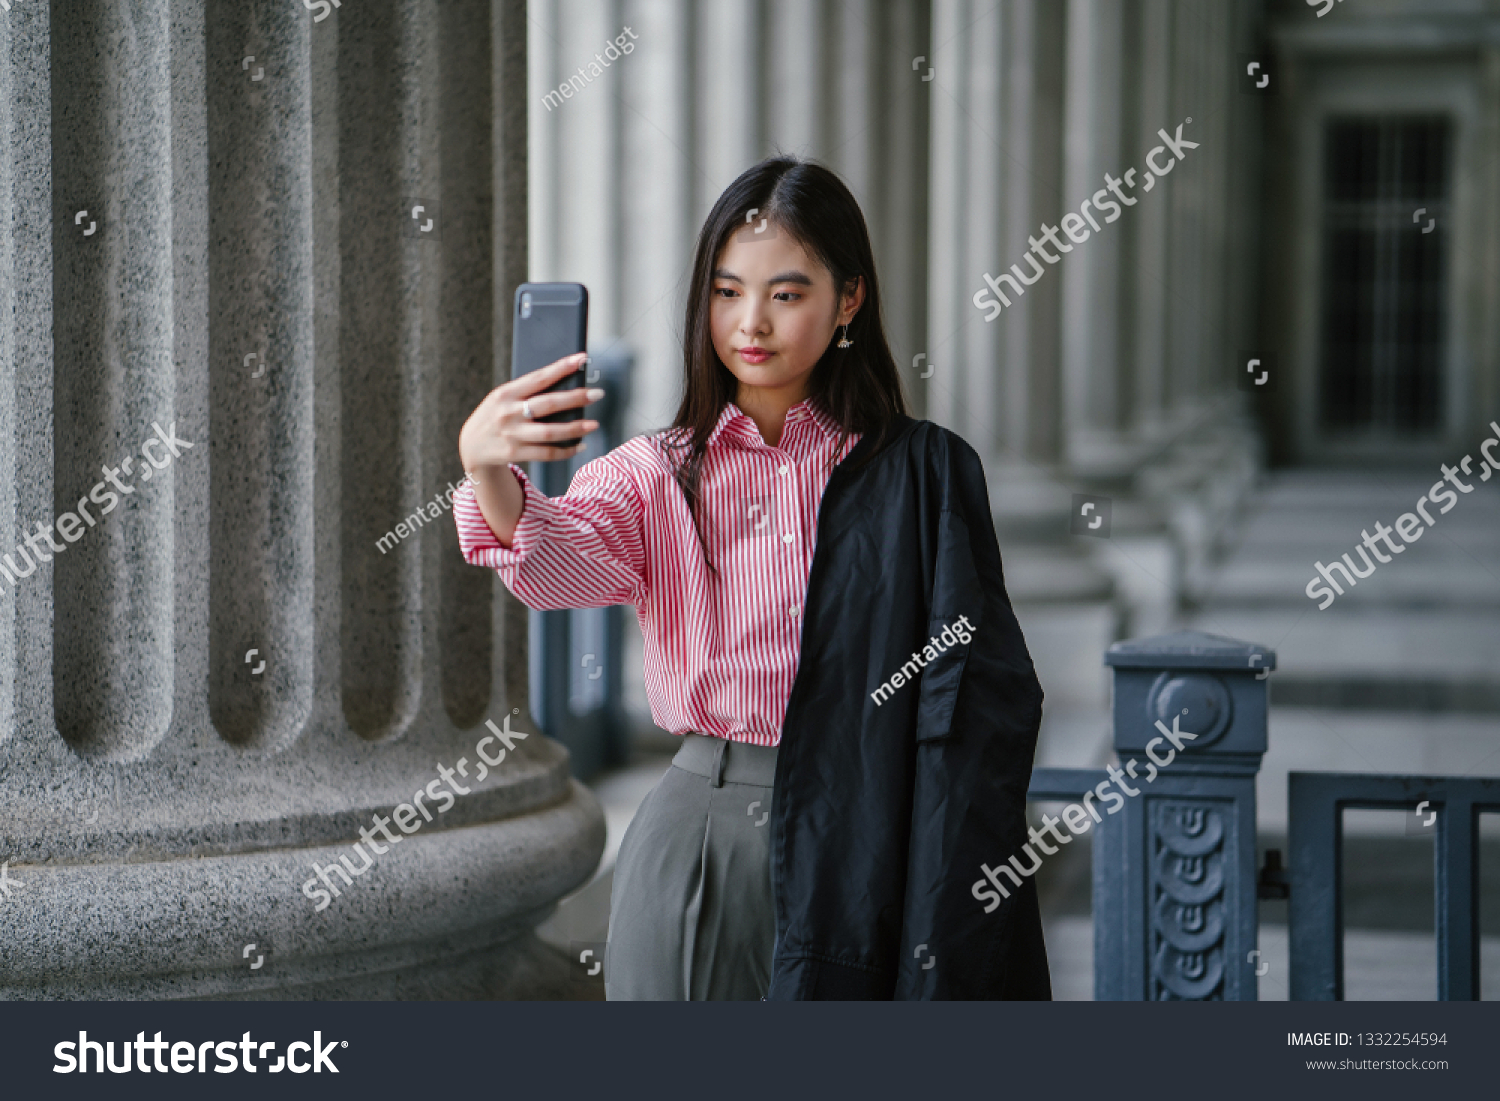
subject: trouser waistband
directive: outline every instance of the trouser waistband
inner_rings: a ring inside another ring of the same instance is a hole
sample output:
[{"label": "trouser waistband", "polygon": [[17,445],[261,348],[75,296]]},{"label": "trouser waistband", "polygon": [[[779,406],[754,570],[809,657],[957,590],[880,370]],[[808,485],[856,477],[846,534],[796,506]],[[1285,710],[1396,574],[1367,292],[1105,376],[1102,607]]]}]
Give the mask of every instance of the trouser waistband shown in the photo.
[{"label": "trouser waistband", "polygon": [[773,787],[778,747],[757,745],[689,732],[683,736],[683,743],[674,758],[672,764],[688,772],[709,778],[716,787],[726,782]]}]

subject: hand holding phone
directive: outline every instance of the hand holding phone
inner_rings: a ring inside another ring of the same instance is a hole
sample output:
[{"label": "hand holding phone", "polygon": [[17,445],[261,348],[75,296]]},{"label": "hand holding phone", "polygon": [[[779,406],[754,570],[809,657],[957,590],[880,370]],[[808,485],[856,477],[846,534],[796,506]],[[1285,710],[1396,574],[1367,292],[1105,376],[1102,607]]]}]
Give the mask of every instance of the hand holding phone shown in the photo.
[{"label": "hand holding phone", "polygon": [[[583,449],[582,436],[600,427],[594,420],[576,420],[560,424],[538,423],[537,418],[570,409],[579,409],[604,397],[603,389],[578,388],[556,393],[545,392],[551,385],[582,371],[587,357],[580,352],[496,387],[480,402],[461,430],[458,447],[463,468],[475,483],[475,499],[489,526],[503,545],[509,545],[525,504],[519,483],[508,464],[569,458]],[[532,418],[525,417],[525,404],[529,402]]]},{"label": "hand holding phone", "polygon": [[466,472],[530,461],[549,461],[572,456],[583,448],[582,437],[600,427],[597,421],[576,419],[558,423],[543,422],[542,418],[576,409],[572,416],[580,416],[584,406],[604,398],[603,389],[577,387],[550,393],[552,387],[576,374],[581,378],[587,353],[579,352],[527,373],[492,390],[475,409],[461,431],[459,441],[460,456]]},{"label": "hand holding phone", "polygon": [[[587,288],[578,283],[527,283],[517,286],[513,300],[511,376],[515,380],[586,350],[588,299]],[[544,423],[562,423],[576,420],[582,416],[582,408],[568,407],[545,414],[533,403],[532,408],[538,420]],[[548,386],[546,393],[564,392],[583,386],[585,379],[581,374],[567,375]]]},{"label": "hand holding phone", "polygon": [[524,495],[508,464],[571,458],[584,448],[582,437],[600,427],[597,421],[583,419],[583,407],[605,397],[603,389],[585,387],[587,291],[580,284],[521,284],[515,295],[511,380],[488,393],[463,425],[458,443],[462,466],[476,484],[474,496],[489,526],[504,545],[508,546],[524,506]]}]

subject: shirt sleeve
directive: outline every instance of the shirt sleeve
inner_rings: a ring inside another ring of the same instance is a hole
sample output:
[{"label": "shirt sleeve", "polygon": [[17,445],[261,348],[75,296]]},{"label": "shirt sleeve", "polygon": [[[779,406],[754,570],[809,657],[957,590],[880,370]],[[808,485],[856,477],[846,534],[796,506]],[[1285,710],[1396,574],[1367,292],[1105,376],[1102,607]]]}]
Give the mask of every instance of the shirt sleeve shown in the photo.
[{"label": "shirt sleeve", "polygon": [[508,589],[524,604],[538,611],[642,603],[645,595],[644,503],[629,473],[605,456],[585,464],[575,475],[566,495],[554,499],[544,495],[515,463],[509,466],[523,488],[524,506],[509,548],[502,545],[488,524],[473,495],[467,488],[453,496],[453,512],[462,552],[469,563],[495,569]]}]

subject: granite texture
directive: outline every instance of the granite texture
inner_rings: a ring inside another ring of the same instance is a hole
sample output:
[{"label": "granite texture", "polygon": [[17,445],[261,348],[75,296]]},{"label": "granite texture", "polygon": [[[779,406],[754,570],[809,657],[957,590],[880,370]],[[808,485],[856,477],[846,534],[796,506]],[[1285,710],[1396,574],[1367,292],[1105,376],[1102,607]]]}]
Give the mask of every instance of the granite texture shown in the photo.
[{"label": "granite texture", "polygon": [[[462,475],[455,440],[465,414],[508,369],[509,290],[526,276],[525,0],[451,6],[417,0],[315,13],[287,1],[82,0],[56,21],[52,4],[16,4],[0,18],[0,557],[71,509],[128,456],[134,466],[108,515],[98,500],[82,533],[0,590],[0,998],[590,997],[531,930],[596,868],[606,833],[597,801],[570,778],[566,751],[535,733],[525,692],[526,617],[492,575],[463,563],[447,511],[383,554],[375,540]],[[462,760],[452,805],[385,852],[320,912],[301,886],[355,840]],[[528,735],[479,779],[476,748],[488,721]],[[409,214],[415,196],[436,218],[429,236]],[[184,444],[144,447],[158,425]]]}]

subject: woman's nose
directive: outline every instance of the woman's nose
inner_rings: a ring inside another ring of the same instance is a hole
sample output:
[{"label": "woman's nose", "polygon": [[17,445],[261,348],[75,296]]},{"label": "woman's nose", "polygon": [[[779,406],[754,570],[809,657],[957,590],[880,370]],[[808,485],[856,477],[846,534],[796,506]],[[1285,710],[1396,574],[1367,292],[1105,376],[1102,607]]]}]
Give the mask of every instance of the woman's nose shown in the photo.
[{"label": "woman's nose", "polygon": [[741,316],[740,323],[740,331],[747,336],[754,336],[760,333],[763,327],[765,313],[762,307],[754,303],[747,303]]}]

